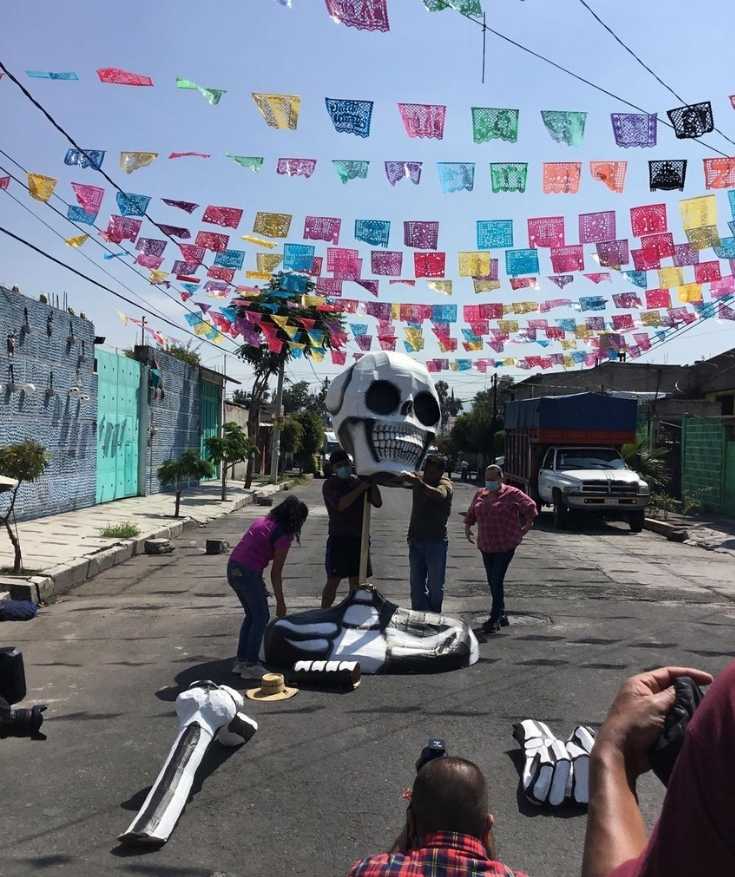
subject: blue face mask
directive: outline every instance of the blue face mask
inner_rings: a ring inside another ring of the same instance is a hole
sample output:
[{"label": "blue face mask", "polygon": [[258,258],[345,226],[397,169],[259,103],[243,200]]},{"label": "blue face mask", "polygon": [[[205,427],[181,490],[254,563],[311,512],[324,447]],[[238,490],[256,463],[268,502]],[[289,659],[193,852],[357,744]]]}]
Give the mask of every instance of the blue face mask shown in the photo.
[{"label": "blue face mask", "polygon": [[351,467],[344,465],[336,468],[335,473],[339,478],[344,479],[348,479],[351,475]]},{"label": "blue face mask", "polygon": [[500,486],[500,481],[493,481],[485,480],[485,488],[489,490],[494,491],[498,490]]}]

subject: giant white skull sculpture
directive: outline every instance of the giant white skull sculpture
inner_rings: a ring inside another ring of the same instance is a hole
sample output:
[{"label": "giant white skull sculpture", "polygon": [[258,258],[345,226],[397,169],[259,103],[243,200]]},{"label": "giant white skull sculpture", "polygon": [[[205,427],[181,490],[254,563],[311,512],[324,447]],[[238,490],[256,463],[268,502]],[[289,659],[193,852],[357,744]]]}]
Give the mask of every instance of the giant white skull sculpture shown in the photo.
[{"label": "giant white skull sculpture", "polygon": [[333,419],[334,430],[341,445],[352,455],[358,475],[394,474],[419,468],[440,424],[439,399],[428,372],[422,364],[403,354],[391,352],[380,352],[365,355],[332,382],[326,398],[326,406]]}]

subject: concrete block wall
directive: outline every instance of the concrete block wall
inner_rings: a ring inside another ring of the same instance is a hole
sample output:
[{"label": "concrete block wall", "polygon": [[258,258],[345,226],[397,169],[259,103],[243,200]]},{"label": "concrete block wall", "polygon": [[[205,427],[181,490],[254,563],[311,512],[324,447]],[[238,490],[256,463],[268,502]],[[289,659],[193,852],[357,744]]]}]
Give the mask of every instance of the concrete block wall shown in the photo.
[{"label": "concrete block wall", "polygon": [[717,512],[721,511],[723,498],[723,483],[725,460],[725,449],[726,433],[722,421],[718,418],[685,417],[683,427],[682,456],[682,492],[684,497],[698,500],[705,509]]},{"label": "concrete block wall", "polygon": [[[50,454],[50,464],[42,478],[21,488],[16,509],[18,519],[28,519],[89,506],[95,504],[96,468],[97,378],[94,372],[94,327],[91,322],[27,297],[17,291],[0,287],[0,447],[31,438],[43,444]],[[35,392],[10,391],[10,364],[13,368],[15,382],[34,384]],[[9,337],[15,335],[15,354],[8,352]],[[0,494],[0,507],[5,508],[8,499]],[[79,388],[79,394],[68,395],[71,388]]]},{"label": "concrete block wall", "polygon": [[[183,451],[193,448],[199,450],[201,438],[201,406],[199,368],[191,366],[160,350],[140,346],[135,348],[135,357],[147,367],[142,370],[143,385],[141,395],[142,402],[141,423],[141,492],[145,495],[161,492],[161,486],[156,474],[159,466],[166,460],[178,457]],[[150,384],[150,372],[153,362],[157,363],[161,378],[162,397]]]}]

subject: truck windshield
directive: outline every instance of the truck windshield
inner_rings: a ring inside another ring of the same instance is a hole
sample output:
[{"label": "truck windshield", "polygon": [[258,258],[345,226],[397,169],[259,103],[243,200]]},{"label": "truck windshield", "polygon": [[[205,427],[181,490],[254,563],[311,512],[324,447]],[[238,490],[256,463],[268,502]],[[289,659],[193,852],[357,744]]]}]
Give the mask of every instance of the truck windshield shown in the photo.
[{"label": "truck windshield", "polygon": [[620,470],[625,468],[625,464],[618,452],[611,448],[581,448],[577,449],[563,449],[557,452],[557,462],[556,467],[558,471],[593,469],[605,470],[614,469]]}]

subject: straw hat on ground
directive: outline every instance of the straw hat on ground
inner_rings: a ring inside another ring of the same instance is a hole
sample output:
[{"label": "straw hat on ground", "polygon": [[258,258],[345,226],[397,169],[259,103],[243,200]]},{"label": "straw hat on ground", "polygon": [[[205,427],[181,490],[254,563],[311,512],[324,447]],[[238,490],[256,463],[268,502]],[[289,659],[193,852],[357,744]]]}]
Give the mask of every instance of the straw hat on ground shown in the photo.
[{"label": "straw hat on ground", "polygon": [[299,692],[297,688],[286,687],[283,674],[273,673],[265,673],[261,678],[261,683],[260,687],[250,689],[245,692],[247,698],[252,700],[269,702],[289,699]]}]

